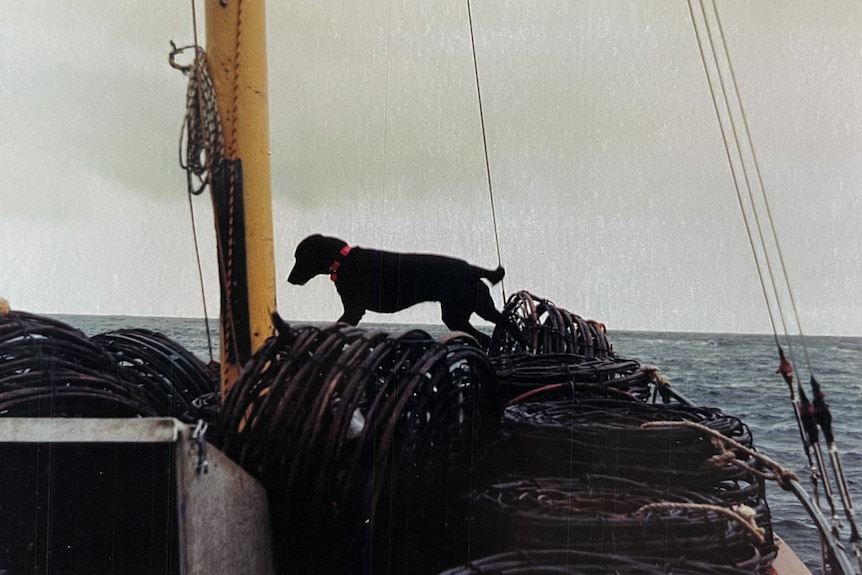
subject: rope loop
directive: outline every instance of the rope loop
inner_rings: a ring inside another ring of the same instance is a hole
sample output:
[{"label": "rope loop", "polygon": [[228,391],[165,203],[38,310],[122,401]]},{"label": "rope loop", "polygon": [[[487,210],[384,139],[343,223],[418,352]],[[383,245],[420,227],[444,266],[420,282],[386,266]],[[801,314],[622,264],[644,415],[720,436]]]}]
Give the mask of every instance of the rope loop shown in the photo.
[{"label": "rope loop", "polygon": [[759,544],[763,544],[765,540],[765,530],[757,525],[755,511],[750,507],[743,504],[735,505],[730,508],[722,507],[718,505],[695,503],[669,502],[655,502],[643,506],[636,511],[636,515],[644,515],[651,511],[666,510],[707,511],[722,515],[740,524],[754,539]]},{"label": "rope loop", "polygon": [[[169,56],[169,64],[189,77],[186,99],[186,111],[180,136],[179,151],[179,164],[188,174],[188,192],[193,195],[200,195],[212,181],[211,174],[224,156],[225,145],[215,92],[208,70],[208,64],[205,50],[199,46],[193,45],[178,48],[172,41],[173,49]],[[188,64],[178,64],[176,57],[189,49],[194,49],[194,60]]]},{"label": "rope loop", "polygon": [[[769,457],[750,448],[719,432],[701,424],[690,421],[652,421],[641,424],[641,428],[681,426],[695,429],[707,435],[719,453],[709,459],[708,463],[720,467],[730,464],[755,474],[764,479],[776,481],[784,490],[790,490],[790,481],[799,479],[792,471],[786,469]],[[771,472],[771,475],[754,468],[738,459],[727,446],[742,452],[755,459]]]},{"label": "rope loop", "polygon": [[[169,64],[189,78],[186,96],[186,108],[179,143],[179,164],[186,171],[188,198],[201,293],[206,335],[210,358],[213,362],[213,347],[210,332],[203,275],[192,200],[192,196],[201,194],[212,181],[212,175],[224,156],[224,141],[217,106],[215,90],[209,74],[206,53],[197,43],[197,33],[195,9],[192,1],[193,30],[196,43],[178,48],[171,40],[172,50],[169,55]],[[177,56],[192,48],[194,49],[194,59],[188,64],[181,64],[176,61]]]}]

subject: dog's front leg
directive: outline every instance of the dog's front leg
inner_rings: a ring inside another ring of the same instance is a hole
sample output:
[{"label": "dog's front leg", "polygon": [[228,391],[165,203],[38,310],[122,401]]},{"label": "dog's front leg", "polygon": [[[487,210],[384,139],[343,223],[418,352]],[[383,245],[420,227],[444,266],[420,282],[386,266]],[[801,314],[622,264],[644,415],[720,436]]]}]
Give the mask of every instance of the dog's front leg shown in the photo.
[{"label": "dog's front leg", "polygon": [[352,325],[357,325],[365,313],[365,309],[353,307],[349,307],[345,305],[344,312],[338,321],[344,323]]}]

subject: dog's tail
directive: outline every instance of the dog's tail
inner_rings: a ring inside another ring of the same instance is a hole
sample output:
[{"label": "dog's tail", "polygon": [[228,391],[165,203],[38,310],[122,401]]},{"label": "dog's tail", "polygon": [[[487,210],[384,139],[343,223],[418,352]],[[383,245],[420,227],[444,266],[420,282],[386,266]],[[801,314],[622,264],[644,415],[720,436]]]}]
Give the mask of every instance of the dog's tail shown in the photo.
[{"label": "dog's tail", "polygon": [[495,270],[489,270],[481,268],[476,268],[478,271],[479,277],[488,279],[493,286],[498,283],[505,277],[505,271],[502,266],[498,266]]}]

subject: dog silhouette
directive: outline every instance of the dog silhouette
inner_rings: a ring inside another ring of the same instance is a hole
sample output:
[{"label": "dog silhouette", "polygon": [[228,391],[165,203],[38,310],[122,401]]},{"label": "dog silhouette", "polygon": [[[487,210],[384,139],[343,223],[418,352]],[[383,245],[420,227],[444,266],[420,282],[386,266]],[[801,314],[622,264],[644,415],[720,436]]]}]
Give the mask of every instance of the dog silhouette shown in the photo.
[{"label": "dog silhouette", "polygon": [[463,331],[476,338],[483,347],[487,348],[491,338],[474,328],[469,321],[473,313],[488,321],[505,327],[520,339],[520,334],[495,307],[486,279],[493,285],[504,279],[505,271],[502,267],[492,270],[475,266],[459,259],[433,254],[401,253],[351,246],[339,238],[317,234],[304,238],[295,249],[295,263],[287,279],[291,284],[303,285],[317,275],[329,274],[341,298],[344,310],[338,321],[357,325],[367,310],[383,313],[394,313],[421,302],[435,301],[440,303],[442,321],[451,330]]}]

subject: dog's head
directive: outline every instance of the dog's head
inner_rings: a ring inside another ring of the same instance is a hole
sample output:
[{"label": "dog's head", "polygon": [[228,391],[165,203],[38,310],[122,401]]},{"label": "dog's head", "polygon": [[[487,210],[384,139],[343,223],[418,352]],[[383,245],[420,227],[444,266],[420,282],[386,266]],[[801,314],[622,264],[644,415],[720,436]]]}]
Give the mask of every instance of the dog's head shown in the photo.
[{"label": "dog's head", "polygon": [[316,234],[303,239],[298,245],[295,251],[295,263],[288,277],[288,282],[295,285],[303,285],[316,275],[327,274],[331,265],[339,255],[341,249],[348,244],[337,238],[324,236]]}]

